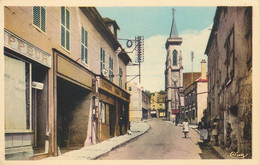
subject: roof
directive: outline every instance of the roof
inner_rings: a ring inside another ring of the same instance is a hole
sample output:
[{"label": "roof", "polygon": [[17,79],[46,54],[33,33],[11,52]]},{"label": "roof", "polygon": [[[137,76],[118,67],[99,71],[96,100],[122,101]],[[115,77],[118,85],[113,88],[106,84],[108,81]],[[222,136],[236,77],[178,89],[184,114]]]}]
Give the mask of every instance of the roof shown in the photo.
[{"label": "roof", "polygon": [[184,90],[188,87],[195,81],[201,77],[201,72],[192,72],[194,73],[190,72],[186,72],[188,73],[183,73],[183,88]]},{"label": "roof", "polygon": [[169,38],[178,38],[179,37],[178,34],[176,25],[175,20],[174,13],[175,15],[175,10],[173,7],[173,17],[171,29]]},{"label": "roof", "polygon": [[105,17],[107,18],[103,18],[103,19],[105,23],[109,23],[113,24],[115,28],[120,30],[120,28],[115,20],[109,19],[111,18]]},{"label": "roof", "polygon": [[219,22],[221,12],[223,8],[224,7],[217,7],[216,14],[215,12],[214,22],[211,32],[206,48],[205,53],[206,54],[208,55],[210,48],[212,44],[213,40],[215,37],[215,33],[217,29]]},{"label": "roof", "polygon": [[118,56],[120,57],[118,58],[121,58],[126,66],[129,62],[132,62],[131,58],[129,56],[123,48],[122,50],[119,54]]},{"label": "roof", "polygon": [[95,7],[80,7],[80,8],[84,14],[88,17],[91,22],[96,28],[102,36],[104,36],[107,41],[108,39],[108,42],[114,50],[115,50],[119,49],[117,48],[122,46],[120,44],[114,35],[105,23],[103,19]]}]

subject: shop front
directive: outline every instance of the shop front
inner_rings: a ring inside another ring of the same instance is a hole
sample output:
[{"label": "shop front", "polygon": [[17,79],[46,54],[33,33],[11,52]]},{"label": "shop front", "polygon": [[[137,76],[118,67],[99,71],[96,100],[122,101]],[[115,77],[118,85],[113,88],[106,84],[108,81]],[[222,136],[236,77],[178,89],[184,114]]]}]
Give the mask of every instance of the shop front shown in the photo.
[{"label": "shop front", "polygon": [[51,67],[51,55],[19,37],[11,32],[5,29],[4,34],[4,59],[5,65],[4,80],[5,86],[4,84],[5,120],[4,124],[5,132],[5,159],[28,159],[36,155],[48,156],[49,152],[49,137],[50,133],[49,128],[49,83],[48,85],[49,77],[49,71]]},{"label": "shop front", "polygon": [[130,95],[125,91],[121,89],[109,81],[102,77],[98,76],[96,77],[99,89],[98,90],[99,105],[98,110],[99,108],[98,124],[97,129],[98,135],[97,137],[99,142],[110,138],[116,136],[122,135],[126,133],[129,128],[129,107]]},{"label": "shop front", "polygon": [[87,137],[89,120],[91,120],[92,114],[92,110],[94,102],[93,98],[95,94],[94,87],[94,75],[84,67],[79,64],[68,57],[64,55],[57,50],[53,48],[54,68],[54,90],[54,99],[54,112],[55,126],[56,130],[54,130],[55,135],[54,148],[54,155],[57,156],[59,152],[64,153],[68,151],[78,149],[83,147]]}]

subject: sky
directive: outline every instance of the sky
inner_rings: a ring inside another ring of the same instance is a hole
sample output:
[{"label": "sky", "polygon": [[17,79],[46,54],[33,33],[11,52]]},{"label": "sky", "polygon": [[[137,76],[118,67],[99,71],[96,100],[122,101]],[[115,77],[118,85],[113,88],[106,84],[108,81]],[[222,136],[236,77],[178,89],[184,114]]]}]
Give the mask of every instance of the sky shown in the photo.
[{"label": "sky", "polygon": [[[146,90],[153,92],[164,90],[165,86],[164,84],[165,78],[164,74],[166,55],[165,43],[170,33],[173,15],[172,8],[174,7],[96,7],[102,17],[108,17],[115,20],[121,29],[118,32],[118,38],[127,39],[133,39],[137,36],[144,36],[144,61],[141,65],[141,84],[144,88]],[[182,37],[183,42],[181,48],[182,52],[184,72],[200,72],[201,68],[201,60],[205,58],[207,62],[207,56],[204,54],[213,23],[216,7],[175,7],[175,20],[179,37]],[[138,74],[138,67],[134,66],[127,66],[127,75],[134,75]],[[127,46],[125,40],[119,40],[123,48]],[[135,53],[129,53],[130,58],[135,62]],[[191,52],[194,52],[193,68],[192,69]],[[138,83],[139,79],[135,77],[134,81]],[[126,49],[126,50],[130,51],[134,48]],[[129,77],[128,80],[129,80],[134,77]]]}]

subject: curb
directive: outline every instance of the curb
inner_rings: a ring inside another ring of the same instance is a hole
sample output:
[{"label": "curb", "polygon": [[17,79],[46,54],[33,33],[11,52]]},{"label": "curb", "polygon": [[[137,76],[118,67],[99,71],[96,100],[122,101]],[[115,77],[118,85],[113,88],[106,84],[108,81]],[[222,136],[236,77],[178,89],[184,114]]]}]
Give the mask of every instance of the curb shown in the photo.
[{"label": "curb", "polygon": [[210,144],[208,144],[209,146],[214,152],[219,159],[225,159],[214,147]]},{"label": "curb", "polygon": [[146,133],[151,129],[151,125],[148,123],[146,123],[150,126],[149,127],[147,130],[140,134],[122,143],[117,145],[118,146],[116,146],[112,148],[108,151],[104,153],[93,158],[88,159],[91,160],[95,160],[103,156],[116,149],[130,142],[134,141],[141,136]]}]

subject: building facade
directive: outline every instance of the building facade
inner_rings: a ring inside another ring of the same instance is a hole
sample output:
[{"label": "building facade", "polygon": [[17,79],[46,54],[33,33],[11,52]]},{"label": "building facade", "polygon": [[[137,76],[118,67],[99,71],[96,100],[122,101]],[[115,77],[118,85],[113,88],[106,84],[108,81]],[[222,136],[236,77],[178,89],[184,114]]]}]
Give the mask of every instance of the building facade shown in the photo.
[{"label": "building facade", "polygon": [[208,88],[207,87],[208,83],[206,69],[206,62],[207,61],[203,60],[201,62],[201,77],[200,77],[197,79],[190,85],[184,89],[184,113],[183,118],[187,118],[189,122],[189,123],[197,125],[201,120],[201,119],[203,116],[203,112],[206,110],[207,106],[207,97],[208,95],[207,90]]},{"label": "building facade", "polygon": [[133,122],[141,121],[143,119],[142,104],[142,90],[140,84],[134,83],[136,82],[129,82],[127,85],[127,89],[131,96],[130,97],[130,103],[129,108],[130,116],[130,121]]},{"label": "building facade", "polygon": [[143,87],[138,84],[134,82],[131,82],[127,84],[128,89],[127,89],[131,96],[130,97],[130,106],[129,104],[130,110],[129,109],[130,115],[130,121],[135,122],[141,121],[144,119],[148,119],[148,117],[150,113],[150,98],[144,91]]},{"label": "building facade", "polygon": [[183,85],[183,70],[182,59],[181,50],[182,38],[179,37],[177,31],[174,15],[174,10],[173,13],[173,17],[171,29],[169,38],[167,40],[165,45],[167,50],[165,76],[165,81],[166,101],[165,100],[166,108],[166,115],[169,121],[170,120],[175,120],[176,116],[179,117],[180,111],[181,104],[181,100],[183,100],[183,95],[180,94],[181,89],[182,91]]},{"label": "building facade", "polygon": [[144,90],[142,90],[142,113],[143,119],[148,119],[150,116],[150,109],[151,105],[150,101],[150,97],[147,93],[146,94]]},{"label": "building facade", "polygon": [[216,117],[220,118],[219,123],[220,129],[219,133],[220,143],[225,149],[244,154],[252,155],[252,94],[252,7],[218,7],[215,15],[213,28],[211,32],[205,52],[208,56],[208,77],[209,81],[208,86],[208,106],[206,114],[207,121],[212,125],[212,120]]},{"label": "building facade", "polygon": [[154,117],[160,118],[164,118],[166,117],[165,100],[166,95],[164,91],[159,91],[161,92],[156,92],[151,94],[151,116]]},{"label": "building facade", "polygon": [[[111,29],[106,23],[95,8],[73,7],[42,7],[38,6],[30,7],[6,7],[4,9],[5,19],[4,42],[5,76],[4,94],[5,98],[5,147],[6,159],[37,159],[49,156],[57,156],[59,152],[75,149],[98,142],[116,135],[124,134],[128,126],[129,95],[126,91],[126,66],[130,59],[128,55],[124,52],[115,35]],[[103,69],[109,70],[109,76],[105,76],[101,74]],[[106,128],[102,128],[104,115],[107,117]],[[106,105],[105,112],[100,105]],[[115,30],[119,29],[115,26]],[[99,134],[96,133],[100,130]]]}]

